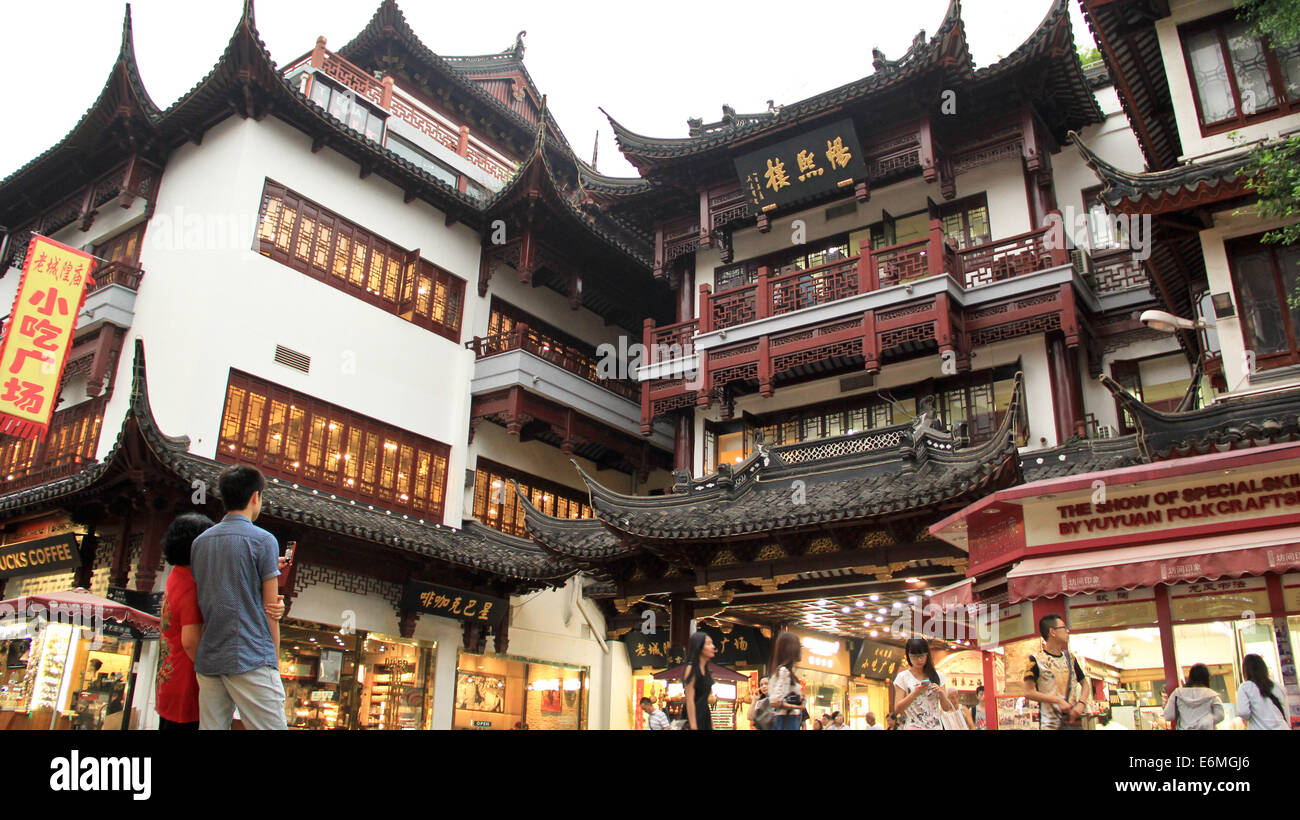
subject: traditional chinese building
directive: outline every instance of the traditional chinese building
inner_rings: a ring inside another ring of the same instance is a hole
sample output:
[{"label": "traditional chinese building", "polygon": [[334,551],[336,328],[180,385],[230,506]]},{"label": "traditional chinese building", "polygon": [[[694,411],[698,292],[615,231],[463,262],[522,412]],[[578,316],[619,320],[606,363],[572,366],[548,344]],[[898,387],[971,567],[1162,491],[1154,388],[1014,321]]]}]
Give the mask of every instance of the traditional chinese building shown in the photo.
[{"label": "traditional chinese building", "polygon": [[1150,218],[1158,227],[1153,280],[1164,308],[1183,320],[1178,331],[1188,349],[1199,347],[1196,382],[1203,367],[1208,383],[1199,392],[1196,383],[1176,406],[1156,406],[1121,370],[1102,377],[1136,436],[1103,445],[1067,447],[1058,461],[1031,453],[1022,458],[1027,485],[997,493],[932,527],[931,532],[970,553],[968,600],[1001,604],[1006,678],[997,685],[1013,692],[1024,648],[1036,642],[1037,619],[1051,612],[1067,617],[1073,649],[1093,659],[1088,673],[1121,722],[1144,729],[1158,721],[1160,695],[1178,686],[1193,663],[1205,663],[1231,717],[1244,655],[1259,654],[1290,700],[1293,715],[1300,700],[1294,662],[1300,605],[1295,523],[1297,460],[1295,422],[1300,409],[1287,304],[1300,255],[1294,247],[1264,241],[1263,233],[1285,223],[1258,215],[1249,181],[1250,149],[1299,128],[1300,45],[1270,42],[1236,19],[1230,3],[1081,2],[1146,160],[1144,170],[1121,169],[1086,136],[1074,135],[1081,155],[1104,183],[1099,198],[1112,213]]},{"label": "traditional chinese building", "polygon": [[[1250,218],[1240,152],[1215,157],[1232,126],[1254,139],[1292,130],[1290,52],[1264,46],[1254,61],[1228,45],[1242,37],[1185,3],[1081,2],[1106,61],[1081,65],[1065,0],[1053,0],[1023,45],[990,66],[973,65],[959,1],[895,60],[876,50],[861,80],[762,112],[688,120],[684,136],[648,137],[609,120],[637,178],[611,178],[577,157],[525,67],[523,34],[499,54],[446,58],[425,47],[392,0],[384,0],[364,29],[335,52],[325,37],[280,69],[260,41],[250,1],[214,69],[165,110],[150,100],[136,68],[129,10],[119,55],[98,99],[62,141],[0,183],[0,224],[15,226],[0,249],[0,300],[15,291],[31,234],[87,249],[100,259],[45,441],[0,440],[0,519],[11,542],[54,527],[77,534],[77,565],[0,579],[7,596],[77,585],[150,595],[164,584],[158,536],[179,510],[219,511],[211,485],[222,464],[254,464],[270,478],[264,525],[296,550],[282,660],[293,726],[631,728],[640,694],[671,695],[671,662],[693,625],[713,631],[723,661],[756,678],[774,628],[799,629],[825,708],[887,712],[903,617],[929,596],[1006,604],[1006,635],[1019,638],[1040,604],[1014,601],[1027,562],[1038,543],[1015,552],[1014,509],[1046,480],[1078,495],[1098,471],[1141,485],[1154,463],[1234,442],[1290,436],[1289,395],[1250,397],[1288,384],[1290,319],[1280,310],[1290,256],[1247,238],[1276,225]],[[970,636],[935,643],[960,685],[1016,671],[1014,654],[969,656]],[[1099,643],[1096,679],[1136,694],[1166,679],[1165,655],[1128,680]],[[1138,320],[1148,308],[1218,321],[1217,328],[1164,333]],[[1242,109],[1241,76],[1278,91],[1268,111]],[[1234,67],[1229,118],[1208,35]],[[988,547],[952,534],[967,517],[994,535]],[[721,699],[716,721],[735,721],[744,682]],[[1262,447],[1259,458],[1280,470],[1290,450]],[[1048,552],[1076,553],[1059,522]],[[1201,625],[1160,617],[1159,631]]]}]

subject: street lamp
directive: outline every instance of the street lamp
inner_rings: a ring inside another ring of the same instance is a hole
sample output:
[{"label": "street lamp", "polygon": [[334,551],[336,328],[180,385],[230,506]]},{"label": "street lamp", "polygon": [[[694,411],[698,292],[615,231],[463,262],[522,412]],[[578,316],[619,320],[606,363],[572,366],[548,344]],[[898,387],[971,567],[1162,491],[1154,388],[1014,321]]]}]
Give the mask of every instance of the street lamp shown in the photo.
[{"label": "street lamp", "polygon": [[1192,320],[1179,317],[1167,312],[1158,310],[1148,310],[1141,313],[1139,320],[1149,328],[1158,332],[1173,333],[1179,330],[1196,330],[1214,327],[1213,323],[1203,319]]}]

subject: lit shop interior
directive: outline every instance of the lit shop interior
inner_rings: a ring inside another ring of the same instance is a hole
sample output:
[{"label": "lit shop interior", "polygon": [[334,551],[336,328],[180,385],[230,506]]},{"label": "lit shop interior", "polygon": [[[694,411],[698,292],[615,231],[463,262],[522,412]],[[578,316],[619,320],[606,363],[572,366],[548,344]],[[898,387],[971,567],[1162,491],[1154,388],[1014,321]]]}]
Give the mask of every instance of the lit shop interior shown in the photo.
[{"label": "lit shop interior", "polygon": [[[1239,728],[1236,720],[1236,689],[1244,680],[1242,665],[1245,655],[1258,654],[1269,668],[1271,679],[1283,682],[1283,663],[1275,637],[1275,617],[1250,617],[1252,604],[1266,611],[1267,601],[1254,600],[1254,593],[1262,591],[1262,578],[1231,582],[1247,588],[1223,592],[1191,585],[1170,586],[1173,650],[1179,682],[1185,681],[1192,665],[1203,662],[1210,670],[1211,687],[1221,699],[1226,714],[1220,729]],[[1071,633],[1069,649],[1081,659],[1093,699],[1102,711],[1108,705],[1112,720],[1131,729],[1161,729],[1167,726],[1163,718],[1166,693],[1165,656],[1159,627],[1140,624],[1116,629],[1090,629],[1090,607],[1068,606]],[[1042,642],[1036,636],[1003,644],[1006,659],[1006,692],[1017,693],[1028,652],[1038,649]],[[1000,702],[1001,728],[1035,728],[1037,704],[1012,698]],[[1300,616],[1284,616],[1292,639],[1292,659]],[[1140,599],[1149,594],[1149,590],[1135,590],[1132,594]],[[1261,582],[1261,590],[1253,589],[1256,580]],[[1143,599],[1134,602],[1140,612]]]},{"label": "lit shop interior", "polygon": [[[111,730],[122,729],[137,638],[100,635],[97,642],[92,630],[69,624],[53,622],[36,627],[34,637],[29,637],[28,623],[0,624],[0,629],[9,629],[12,635],[0,634],[0,729],[46,729]],[[139,713],[132,715],[130,728],[138,728]]]},{"label": "lit shop interior", "polygon": [[460,651],[458,658],[453,720],[453,729],[507,730],[520,729],[577,730],[586,728],[589,691],[589,668],[505,655],[482,655]]},{"label": "lit shop interior", "polygon": [[431,729],[436,644],[365,632],[345,634],[339,629],[286,619],[281,628],[280,673],[284,684],[287,722],[290,728],[313,729]]}]

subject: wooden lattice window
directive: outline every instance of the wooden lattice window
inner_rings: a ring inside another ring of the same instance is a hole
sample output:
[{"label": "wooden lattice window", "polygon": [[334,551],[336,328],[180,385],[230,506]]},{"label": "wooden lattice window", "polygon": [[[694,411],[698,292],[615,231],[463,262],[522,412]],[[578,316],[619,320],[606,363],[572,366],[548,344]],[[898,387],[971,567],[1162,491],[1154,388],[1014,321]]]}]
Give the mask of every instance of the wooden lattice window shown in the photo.
[{"label": "wooden lattice window", "polygon": [[391,426],[242,373],[231,370],[222,418],[217,460],[252,465],[267,474],[396,511],[407,511],[441,523],[445,500],[447,467],[450,449],[447,445]]},{"label": "wooden lattice window", "polygon": [[100,264],[119,262],[134,267],[139,267],[141,244],[145,228],[145,222],[120,233],[97,246],[95,250],[96,255],[104,261]]},{"label": "wooden lattice window", "polygon": [[464,302],[464,281],[420,258],[418,250],[407,250],[383,239],[279,185],[267,179],[263,193],[255,247],[258,252],[285,265],[327,283],[373,305],[455,341],[459,341]]},{"label": "wooden lattice window", "polygon": [[53,413],[44,441],[0,435],[0,493],[71,474],[93,462],[99,439],[105,403],[101,397]]},{"label": "wooden lattice window", "polygon": [[1179,29],[1185,59],[1202,134],[1216,134],[1249,124],[1300,112],[1300,42],[1279,46],[1253,35],[1248,22],[1237,19],[1230,13],[1194,22]]},{"label": "wooden lattice window", "polygon": [[1261,242],[1261,235],[1230,240],[1226,244],[1230,269],[1242,318],[1243,340],[1247,349],[1253,353],[1255,368],[1262,370],[1280,366],[1300,363],[1300,311],[1295,301],[1300,291],[1300,244],[1279,246]]},{"label": "wooden lattice window", "polygon": [[516,482],[535,508],[544,513],[555,517],[576,519],[594,517],[586,493],[535,477],[479,457],[476,468],[473,507],[473,516],[486,525],[511,535],[526,536],[524,508],[510,485],[511,479]]}]

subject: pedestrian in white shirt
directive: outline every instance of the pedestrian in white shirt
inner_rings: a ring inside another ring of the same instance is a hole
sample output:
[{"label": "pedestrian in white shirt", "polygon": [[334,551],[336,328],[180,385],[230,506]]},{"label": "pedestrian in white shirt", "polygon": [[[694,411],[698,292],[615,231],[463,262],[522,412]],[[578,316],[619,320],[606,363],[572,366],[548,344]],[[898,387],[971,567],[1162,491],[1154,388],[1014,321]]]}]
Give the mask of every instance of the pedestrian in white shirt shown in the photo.
[{"label": "pedestrian in white shirt", "polygon": [[655,705],[654,701],[648,697],[643,697],[640,701],[640,707],[647,717],[647,728],[650,730],[666,730],[669,726],[669,721],[665,713]]},{"label": "pedestrian in white shirt", "polygon": [[1238,688],[1236,712],[1250,730],[1284,730],[1290,728],[1289,718],[1285,705],[1285,692],[1271,680],[1268,669],[1261,656],[1249,653],[1243,660],[1243,671],[1246,681]]}]

